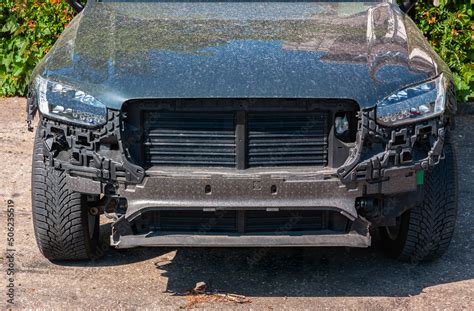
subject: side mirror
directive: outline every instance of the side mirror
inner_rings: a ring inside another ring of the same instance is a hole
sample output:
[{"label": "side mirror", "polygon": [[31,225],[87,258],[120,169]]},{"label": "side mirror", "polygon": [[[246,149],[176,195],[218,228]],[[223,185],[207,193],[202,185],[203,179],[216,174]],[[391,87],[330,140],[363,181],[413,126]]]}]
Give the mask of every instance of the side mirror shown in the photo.
[{"label": "side mirror", "polygon": [[400,8],[403,12],[407,13],[415,6],[418,1],[419,0],[403,0],[402,5],[401,3]]},{"label": "side mirror", "polygon": [[77,12],[78,12],[78,13],[82,11],[84,7],[79,1],[75,0],[66,0],[67,3]]}]

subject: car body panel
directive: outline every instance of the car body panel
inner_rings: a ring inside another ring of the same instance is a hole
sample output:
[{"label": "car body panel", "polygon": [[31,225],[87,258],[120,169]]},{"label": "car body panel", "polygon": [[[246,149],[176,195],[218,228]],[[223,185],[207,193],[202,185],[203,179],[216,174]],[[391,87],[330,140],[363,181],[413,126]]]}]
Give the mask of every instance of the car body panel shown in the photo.
[{"label": "car body panel", "polygon": [[75,87],[94,96],[110,108],[118,109],[128,100],[140,98],[307,98],[350,99],[357,101],[361,108],[371,108],[381,99],[402,88],[433,78],[442,72],[450,73],[448,68],[432,50],[412,21],[394,5],[383,3],[128,3],[100,3],[90,0],[85,9],[72,21],[54,47],[37,68],[32,80],[37,74]]}]

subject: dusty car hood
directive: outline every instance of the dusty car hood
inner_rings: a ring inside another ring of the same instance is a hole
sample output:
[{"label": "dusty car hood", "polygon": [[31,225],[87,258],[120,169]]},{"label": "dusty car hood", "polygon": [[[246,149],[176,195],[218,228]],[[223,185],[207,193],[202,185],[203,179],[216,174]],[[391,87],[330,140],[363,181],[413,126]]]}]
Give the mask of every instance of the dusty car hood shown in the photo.
[{"label": "dusty car hood", "polygon": [[293,98],[344,98],[356,100],[363,108],[372,107],[380,99],[401,88],[436,76],[445,66],[431,49],[411,20],[403,15],[397,7],[386,4],[361,3],[101,3],[90,1],[85,10],[73,20],[60,39],[38,67],[36,73],[72,85],[95,96],[112,108],[119,108],[125,100],[140,98],[270,98],[276,97]]}]

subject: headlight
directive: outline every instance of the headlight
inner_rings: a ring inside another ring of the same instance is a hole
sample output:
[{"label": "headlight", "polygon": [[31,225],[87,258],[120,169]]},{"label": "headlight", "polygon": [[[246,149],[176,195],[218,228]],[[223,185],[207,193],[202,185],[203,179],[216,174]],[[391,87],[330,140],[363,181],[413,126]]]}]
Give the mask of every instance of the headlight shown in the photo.
[{"label": "headlight", "polygon": [[446,91],[446,80],[442,74],[436,79],[419,85],[406,88],[392,95],[387,97],[378,103],[376,109],[377,123],[387,126],[395,126],[419,121],[440,115],[445,111]]},{"label": "headlight", "polygon": [[58,119],[82,125],[93,126],[101,125],[106,123],[106,115],[107,111],[106,106],[92,96],[74,88],[63,84],[38,77],[36,81],[37,83],[38,105],[39,109],[42,114],[55,119]]}]

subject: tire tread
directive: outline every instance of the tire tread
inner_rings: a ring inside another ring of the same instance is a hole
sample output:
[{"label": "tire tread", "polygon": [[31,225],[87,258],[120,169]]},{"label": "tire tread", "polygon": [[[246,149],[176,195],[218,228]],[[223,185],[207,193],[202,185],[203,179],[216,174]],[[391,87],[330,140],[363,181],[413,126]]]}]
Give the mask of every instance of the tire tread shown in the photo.
[{"label": "tire tread", "polygon": [[452,146],[446,138],[445,145],[445,158],[439,164],[426,173],[424,189],[424,199],[422,203],[414,208],[407,212],[408,222],[405,242],[398,256],[399,260],[411,262],[428,261],[438,258],[444,254],[449,247],[454,231],[457,214],[458,204],[458,189],[456,157]]},{"label": "tire tread", "polygon": [[74,260],[89,259],[92,255],[91,242],[89,236],[87,218],[83,196],[79,193],[73,192],[67,188],[66,175],[64,172],[57,170],[46,165],[44,159],[43,143],[39,133],[40,129],[38,127],[34,144],[32,170],[32,204],[33,220],[37,244],[42,254],[47,258],[51,260]]}]

